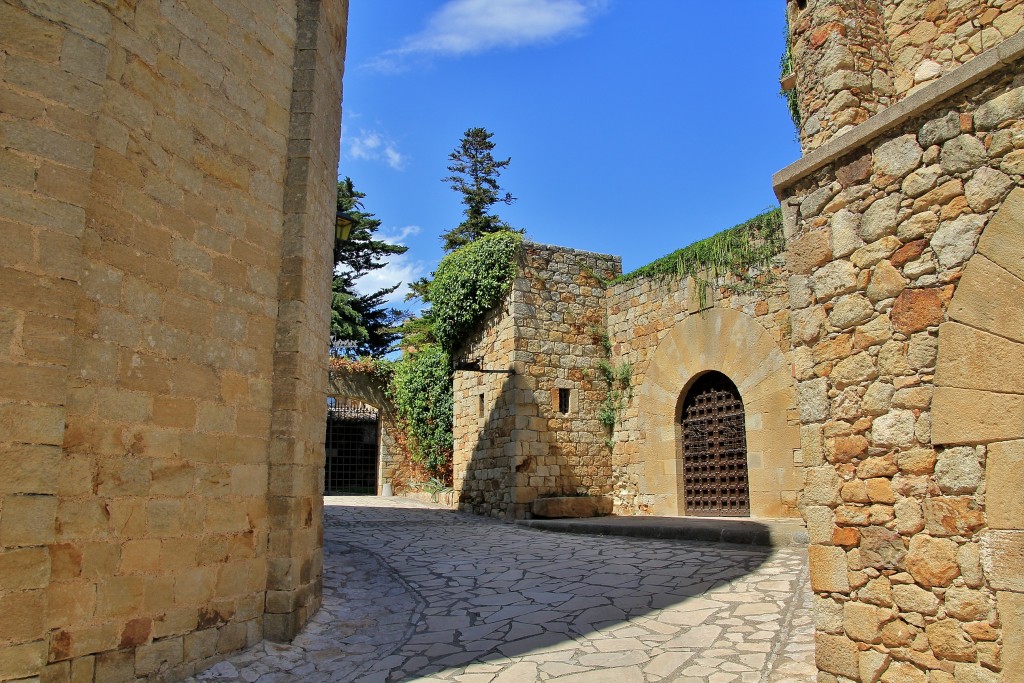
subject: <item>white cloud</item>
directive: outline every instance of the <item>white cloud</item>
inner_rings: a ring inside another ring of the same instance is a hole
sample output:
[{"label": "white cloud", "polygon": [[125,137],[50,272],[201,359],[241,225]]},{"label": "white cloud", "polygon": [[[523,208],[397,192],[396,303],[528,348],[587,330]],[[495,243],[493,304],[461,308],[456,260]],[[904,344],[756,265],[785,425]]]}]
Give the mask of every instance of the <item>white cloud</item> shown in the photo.
[{"label": "white cloud", "polygon": [[551,41],[561,37],[578,33],[606,6],[608,0],[449,0],[429,18],[425,27],[418,33],[409,37],[401,47],[386,52],[370,65],[380,70],[398,70],[404,58],[414,55],[450,55],[455,56],[478,53],[497,48],[512,48]]},{"label": "white cloud", "polygon": [[[401,286],[385,299],[389,305],[401,305],[408,290],[409,283],[427,274],[428,269],[425,263],[409,258],[408,253],[389,256],[383,268],[365,274],[356,281],[355,288],[359,294],[368,294],[401,282]],[[401,243],[408,237],[420,233],[420,227],[416,225],[401,227],[378,232],[377,237],[392,244]]]},{"label": "white cloud", "polygon": [[374,161],[382,161],[395,170],[403,171],[409,158],[399,152],[395,143],[385,135],[375,130],[367,130],[361,129],[352,134],[343,135],[341,143],[343,153],[352,159]]}]

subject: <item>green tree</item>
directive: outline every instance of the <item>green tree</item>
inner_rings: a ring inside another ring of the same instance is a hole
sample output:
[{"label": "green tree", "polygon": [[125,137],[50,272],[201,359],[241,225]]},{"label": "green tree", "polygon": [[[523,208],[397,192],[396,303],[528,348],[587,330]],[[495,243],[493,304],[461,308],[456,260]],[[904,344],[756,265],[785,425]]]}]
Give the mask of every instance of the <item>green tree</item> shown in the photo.
[{"label": "green tree", "polygon": [[497,216],[489,213],[490,208],[497,203],[512,204],[516,199],[509,193],[503,194],[497,179],[512,159],[496,160],[491,152],[495,146],[491,139],[493,134],[482,128],[469,128],[464,134],[458,147],[449,154],[450,163],[448,169],[452,175],[442,178],[456,191],[462,194],[464,220],[456,227],[442,234],[445,251],[452,251],[478,239],[483,235],[513,229]]},{"label": "green tree", "polygon": [[399,336],[396,327],[406,316],[401,310],[384,305],[387,296],[397,289],[401,283],[360,296],[355,289],[355,282],[365,274],[384,267],[388,256],[406,253],[409,247],[376,238],[375,234],[382,222],[365,210],[362,201],[366,194],[356,190],[351,179],[347,177],[337,185],[337,209],[346,213],[354,222],[348,240],[340,244],[335,253],[336,266],[332,289],[331,337],[356,342],[356,347],[346,350],[347,354],[379,357],[393,350]]}]

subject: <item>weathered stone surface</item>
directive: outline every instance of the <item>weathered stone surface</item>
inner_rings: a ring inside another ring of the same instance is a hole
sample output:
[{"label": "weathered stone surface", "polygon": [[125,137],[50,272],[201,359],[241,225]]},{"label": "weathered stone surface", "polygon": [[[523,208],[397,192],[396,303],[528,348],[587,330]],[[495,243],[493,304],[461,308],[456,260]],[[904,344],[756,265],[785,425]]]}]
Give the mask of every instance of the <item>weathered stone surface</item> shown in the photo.
[{"label": "weathered stone surface", "polygon": [[906,244],[896,251],[890,259],[891,265],[898,268],[901,268],[908,263],[918,258],[928,246],[928,240],[916,240]]},{"label": "weathered stone surface", "polygon": [[897,298],[893,306],[892,313],[893,326],[896,330],[906,334],[910,334],[924,330],[931,326],[937,325],[943,321],[944,315],[943,295],[939,290],[932,288],[925,289],[906,289]]},{"label": "weathered stone surface", "polygon": [[842,294],[850,293],[857,288],[857,277],[855,268],[849,261],[841,260],[831,262],[818,270],[812,278],[811,285],[816,298],[820,301],[828,300]]},{"label": "weathered stone surface", "polygon": [[896,523],[896,529],[902,534],[911,535],[923,530],[925,523],[923,512],[920,503],[916,500],[912,498],[905,498],[896,502],[894,506],[894,511]]},{"label": "weathered stone surface", "polygon": [[890,235],[874,242],[859,249],[851,255],[851,262],[859,268],[868,268],[874,265],[880,261],[889,257],[903,244],[897,237]]},{"label": "weathered stone surface", "polygon": [[865,683],[877,683],[882,674],[890,664],[891,660],[889,655],[872,649],[868,649],[859,653],[860,682]]},{"label": "weathered stone surface", "polygon": [[934,450],[930,448],[913,448],[915,449],[904,450],[897,455],[897,463],[901,472],[912,475],[927,475],[933,472],[937,457]]},{"label": "weathered stone surface", "polygon": [[1024,530],[991,530],[982,535],[982,563],[990,586],[996,590],[1008,590],[1024,593],[1024,574],[1019,570],[1024,564]]},{"label": "weathered stone surface", "polygon": [[[949,680],[958,683],[999,683],[1007,681],[997,673],[978,664],[964,663],[958,662],[955,666],[953,675]],[[1007,668],[1004,662],[1004,671],[1011,672],[1017,670]]]},{"label": "weathered stone surface", "polygon": [[974,252],[977,237],[985,223],[985,217],[978,215],[964,215],[952,221],[941,224],[931,239],[931,247],[936,254],[941,265],[945,268],[953,268],[966,262]]},{"label": "weathered stone surface", "polygon": [[1024,672],[1024,594],[1013,592],[997,592],[996,597],[996,603],[998,612],[1002,625],[1003,639],[1002,664],[1004,672]]},{"label": "weathered stone surface", "polygon": [[861,530],[861,558],[865,565],[879,569],[892,569],[899,568],[903,563],[906,553],[902,538],[894,531],[881,526],[871,526]]},{"label": "weathered stone surface", "polygon": [[978,168],[987,161],[988,155],[982,142],[973,136],[969,135],[961,135],[943,144],[940,160],[943,169],[949,173],[961,173]]},{"label": "weathered stone surface", "polygon": [[973,588],[977,588],[981,586],[984,580],[981,559],[981,545],[978,543],[966,543],[957,549],[957,561],[963,578],[967,586]]},{"label": "weathered stone surface", "polygon": [[985,592],[964,587],[953,586],[947,589],[944,598],[944,605],[947,615],[962,621],[975,621],[987,619],[993,605],[991,600]]},{"label": "weathered stone surface", "polygon": [[827,317],[823,309],[819,307],[813,307],[791,312],[791,321],[791,329],[794,341],[805,343],[811,343],[818,339],[822,333]]},{"label": "weathered stone surface", "polygon": [[989,444],[985,475],[986,485],[986,510],[989,527],[995,529],[1024,529],[1024,470],[1024,441],[1009,441]]},{"label": "weathered stone surface", "polygon": [[817,230],[805,234],[789,242],[786,251],[787,267],[793,274],[809,274],[817,268],[831,261],[832,256],[828,232],[821,230]]},{"label": "weathered stone surface", "polygon": [[939,359],[936,370],[936,385],[1013,393],[1024,393],[1024,344],[953,322],[940,325]]},{"label": "weathered stone surface", "polygon": [[907,281],[895,267],[888,261],[882,261],[873,269],[870,281],[866,291],[868,297],[873,303],[898,296],[906,287]]},{"label": "weathered stone surface", "polygon": [[951,619],[944,619],[928,625],[926,629],[929,644],[936,656],[946,660],[965,662],[973,661],[976,655],[976,649],[973,642],[966,634],[957,622]]},{"label": "weathered stone surface", "polygon": [[829,322],[838,329],[846,330],[865,322],[874,316],[874,308],[871,302],[864,296],[857,294],[851,294],[840,298],[829,315]]},{"label": "weathered stone surface", "polygon": [[1018,278],[1024,279],[1024,188],[1018,188],[1012,191],[986,227],[978,244],[978,251],[993,262]]},{"label": "weathered stone surface", "polygon": [[974,493],[983,479],[983,470],[974,448],[968,447],[948,448],[939,453],[935,470],[936,481],[941,491],[946,494],[963,494]]},{"label": "weathered stone surface", "polygon": [[901,195],[894,194],[875,201],[864,213],[861,219],[860,235],[865,242],[870,243],[878,240],[887,235],[896,235],[897,215],[901,200]]},{"label": "weathered stone surface", "polygon": [[972,258],[965,270],[950,308],[950,318],[971,326],[1017,341],[1024,342],[1024,295],[1024,282],[983,256]]},{"label": "weathered stone surface", "polygon": [[810,575],[812,590],[819,592],[847,592],[850,588],[847,572],[846,552],[841,548],[826,546],[813,545],[808,548],[810,567]]},{"label": "weathered stone surface", "polygon": [[872,424],[871,435],[872,442],[876,445],[884,447],[907,447],[913,445],[914,435],[915,416],[911,411],[895,409],[876,418]]},{"label": "weathered stone surface", "polygon": [[959,575],[959,568],[956,558],[957,545],[949,539],[935,538],[922,534],[918,534],[911,539],[906,561],[906,567],[917,583],[927,588],[947,586],[955,578]]},{"label": "weathered stone surface", "polygon": [[955,111],[950,111],[940,118],[930,120],[923,125],[919,131],[918,136],[921,145],[927,147],[945,142],[959,135],[961,131],[959,114]]},{"label": "weathered stone surface", "polygon": [[974,114],[975,125],[981,130],[990,130],[995,128],[1005,121],[1015,118],[1024,118],[1024,87],[1017,87],[980,106]]},{"label": "weathered stone surface", "polygon": [[925,531],[934,536],[968,536],[985,525],[985,515],[972,498],[968,497],[939,497],[926,499],[922,505],[926,523]]},{"label": "weathered stone surface", "polygon": [[880,679],[881,683],[924,683],[928,680],[926,674],[909,662],[901,661],[893,661]]},{"label": "weathered stone surface", "polygon": [[856,328],[854,340],[855,349],[866,349],[884,342],[890,339],[892,335],[892,328],[889,316],[877,316],[872,320],[865,324]]},{"label": "weathered stone surface", "polygon": [[1000,171],[987,167],[982,167],[976,172],[971,180],[965,184],[965,195],[969,205],[975,212],[981,213],[986,211],[999,202],[1015,185],[1012,179]]},{"label": "weathered stone surface", "polygon": [[829,465],[805,468],[804,485],[802,493],[802,500],[805,505],[820,505],[829,506],[838,502],[841,484],[833,466]]},{"label": "weathered stone surface", "polygon": [[819,422],[827,419],[829,408],[827,378],[819,378],[818,379],[797,383],[797,401],[801,419],[804,423]]},{"label": "weathered stone surface", "polygon": [[940,603],[939,598],[932,592],[912,584],[898,585],[893,587],[893,598],[899,608],[903,611],[917,613],[930,616],[937,614]]},{"label": "weathered stone surface", "polygon": [[901,189],[908,197],[916,198],[931,190],[936,186],[938,179],[943,173],[942,167],[936,163],[913,172],[904,179]]},{"label": "weathered stone surface", "polygon": [[833,258],[844,258],[863,246],[864,242],[860,235],[860,216],[846,209],[838,211],[832,218],[830,235]]},{"label": "weathered stone surface", "polygon": [[800,215],[804,218],[810,218],[819,215],[821,211],[832,199],[838,193],[838,189],[830,185],[821,188],[806,196],[800,204]]},{"label": "weathered stone surface", "polygon": [[866,643],[881,643],[881,635],[883,626],[896,617],[892,610],[858,602],[850,601],[844,607],[844,629],[847,636],[853,640]]},{"label": "weathered stone surface", "polygon": [[913,213],[927,212],[931,209],[944,207],[959,197],[963,196],[964,189],[962,180],[958,178],[946,182],[916,199],[913,206]]},{"label": "weathered stone surface", "polygon": [[921,238],[932,234],[937,229],[939,218],[937,214],[931,211],[924,211],[913,215],[898,225],[897,236],[902,240],[917,240]]},{"label": "weathered stone surface", "polygon": [[848,357],[837,363],[830,374],[830,378],[837,387],[843,387],[875,379],[878,375],[874,360],[868,353],[859,353]]},{"label": "weathered stone surface", "polygon": [[880,381],[871,384],[868,388],[863,397],[861,405],[863,412],[867,415],[880,415],[887,412],[890,408],[890,403],[895,391],[894,385]]},{"label": "weathered stone surface", "polygon": [[842,632],[843,624],[843,603],[828,597],[823,597],[816,594],[812,608],[815,626],[817,630],[829,633],[837,634]]},{"label": "weathered stone surface", "polygon": [[972,444],[1011,440],[1024,438],[1024,396],[938,386],[933,397],[932,410],[932,439],[935,444]]},{"label": "weathered stone surface", "polygon": [[836,636],[819,633],[816,636],[815,656],[818,669],[837,675],[843,676],[856,681],[859,677],[859,653],[856,644],[844,636]]},{"label": "weathered stone surface", "polygon": [[[865,153],[853,160],[840,166],[836,170],[836,177],[843,187],[849,187],[870,178],[872,163],[872,155]],[[851,53],[846,48],[846,53],[851,63],[853,58]],[[849,66],[845,64],[841,66]]]},{"label": "weathered stone surface", "polygon": [[873,167],[875,172],[897,179],[901,179],[920,164],[923,152],[917,141],[916,136],[912,134],[907,134],[888,141],[878,146],[873,153]]}]

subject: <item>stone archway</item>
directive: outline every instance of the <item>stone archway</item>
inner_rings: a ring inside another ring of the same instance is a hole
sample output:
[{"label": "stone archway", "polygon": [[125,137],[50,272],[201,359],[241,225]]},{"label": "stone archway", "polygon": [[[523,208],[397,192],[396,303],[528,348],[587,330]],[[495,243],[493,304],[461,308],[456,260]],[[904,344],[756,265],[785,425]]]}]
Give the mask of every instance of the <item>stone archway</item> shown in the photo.
[{"label": "stone archway", "polygon": [[802,484],[799,429],[794,416],[796,397],[789,358],[780,345],[756,320],[740,311],[716,308],[689,316],[675,325],[658,345],[638,393],[641,430],[647,434],[644,451],[645,466],[642,485],[652,497],[654,514],[684,515],[684,505],[677,492],[677,482],[680,475],[678,449],[681,431],[677,410],[680,397],[699,375],[712,370],[726,374],[735,384],[744,402],[751,517],[797,516],[796,496]]},{"label": "stone archway", "polygon": [[361,372],[333,371],[329,373],[328,396],[337,399],[352,399],[372,407],[378,411],[376,478],[376,493],[381,494],[384,484],[393,481],[395,470],[395,457],[399,451],[396,435],[397,431],[395,406],[388,395],[385,384],[371,373]]}]

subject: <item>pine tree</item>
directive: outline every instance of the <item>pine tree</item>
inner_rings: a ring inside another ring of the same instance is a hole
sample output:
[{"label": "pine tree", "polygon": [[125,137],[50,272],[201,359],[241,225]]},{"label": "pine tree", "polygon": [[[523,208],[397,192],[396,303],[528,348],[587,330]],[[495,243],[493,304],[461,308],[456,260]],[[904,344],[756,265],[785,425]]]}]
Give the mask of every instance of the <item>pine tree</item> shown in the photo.
[{"label": "pine tree", "polygon": [[402,311],[384,305],[386,297],[399,287],[401,283],[362,296],[356,292],[355,283],[361,276],[385,266],[387,256],[406,253],[408,247],[378,239],[374,236],[382,222],[364,209],[362,201],[366,194],[355,190],[352,180],[347,177],[337,185],[337,209],[346,213],[354,222],[348,240],[340,244],[335,255],[337,263],[332,288],[331,336],[336,339],[355,342],[355,347],[345,351],[351,355],[381,356],[393,350],[399,335],[395,327],[406,317]]},{"label": "pine tree", "polygon": [[456,191],[462,194],[464,220],[457,226],[442,235],[445,251],[452,251],[473,241],[485,234],[513,229],[496,215],[487,212],[496,203],[512,204],[516,199],[509,193],[502,194],[498,181],[501,171],[509,165],[511,159],[496,160],[491,153],[495,146],[491,139],[493,134],[482,128],[469,128],[464,134],[459,145],[449,156],[451,163],[448,168],[452,175],[442,178]]}]

